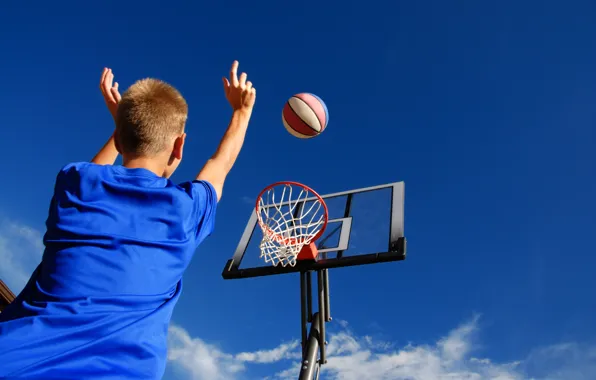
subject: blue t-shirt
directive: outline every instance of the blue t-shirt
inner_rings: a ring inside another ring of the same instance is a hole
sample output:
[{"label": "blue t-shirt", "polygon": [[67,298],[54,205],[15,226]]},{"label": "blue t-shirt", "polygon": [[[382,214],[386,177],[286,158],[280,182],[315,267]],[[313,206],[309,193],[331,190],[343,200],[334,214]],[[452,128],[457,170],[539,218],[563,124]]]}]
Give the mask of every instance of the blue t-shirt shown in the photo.
[{"label": "blue t-shirt", "polygon": [[71,379],[156,379],[163,377],[166,361],[166,341],[169,322],[182,288],[182,276],[199,244],[213,231],[217,202],[216,193],[212,185],[204,181],[187,182],[177,185],[144,169],[131,169],[120,166],[105,166],[88,163],[74,163],[63,168],[58,175],[46,225],[47,231],[44,237],[45,250],[41,263],[15,301],[0,314],[0,378]]}]

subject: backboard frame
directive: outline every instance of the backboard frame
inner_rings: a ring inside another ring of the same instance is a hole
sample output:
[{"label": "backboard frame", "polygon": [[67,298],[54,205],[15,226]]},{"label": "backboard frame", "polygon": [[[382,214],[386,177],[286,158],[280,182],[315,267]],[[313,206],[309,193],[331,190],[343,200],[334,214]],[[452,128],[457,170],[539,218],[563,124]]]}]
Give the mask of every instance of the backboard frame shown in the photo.
[{"label": "backboard frame", "polygon": [[[350,209],[352,195],[389,188],[391,192],[391,204],[388,248],[386,252],[382,252],[343,257],[341,248],[347,247],[349,237],[349,233],[345,236],[343,227],[339,237],[340,243],[337,248],[319,250],[320,254],[316,261],[298,261],[295,266],[269,266],[241,269],[240,265],[254,231],[258,224],[256,210],[252,211],[250,218],[232,258],[226,262],[222,275],[223,279],[238,279],[318,270],[404,260],[406,255],[406,240],[404,234],[404,219],[405,183],[401,181],[387,184],[329,194],[320,196],[324,200],[338,197],[347,196],[346,208],[344,217],[330,220],[327,223],[338,222],[348,226],[348,232],[351,225]],[[327,253],[331,251],[337,251],[337,258],[327,258]],[[311,201],[316,198],[309,198],[304,201]]]}]

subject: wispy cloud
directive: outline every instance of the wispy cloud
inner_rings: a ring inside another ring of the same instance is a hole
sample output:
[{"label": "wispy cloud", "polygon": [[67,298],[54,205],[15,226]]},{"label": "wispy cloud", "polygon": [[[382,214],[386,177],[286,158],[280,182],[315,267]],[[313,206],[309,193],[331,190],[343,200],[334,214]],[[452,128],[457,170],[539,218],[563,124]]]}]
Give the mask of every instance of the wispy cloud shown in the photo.
[{"label": "wispy cloud", "polygon": [[249,205],[254,206],[256,201],[256,198],[247,196],[243,196],[240,198],[243,203]]},{"label": "wispy cloud", "polygon": [[589,380],[596,379],[596,345],[582,344],[575,342],[569,342],[549,346],[533,350],[526,361],[527,372],[533,374],[536,379],[571,380]]},{"label": "wispy cloud", "polygon": [[261,350],[254,352],[244,352],[236,355],[236,359],[243,362],[262,363],[271,363],[286,359],[300,359],[299,352],[296,351],[300,343],[296,340],[291,342],[282,344],[274,349],[268,350]]},{"label": "wispy cloud", "polygon": [[182,328],[178,326],[172,325],[169,328],[168,341],[168,360],[182,367],[188,374],[190,379],[201,380],[223,380],[234,379],[237,374],[245,370],[244,363],[236,359],[233,355],[225,353],[217,347],[209,344],[198,338],[191,338],[189,334]]},{"label": "wispy cloud", "polygon": [[226,353],[216,346],[208,343],[199,338],[192,338],[184,328],[172,324],[169,328],[168,341],[168,360],[186,371],[190,379],[197,380],[229,380],[234,379],[241,373],[246,372],[246,363],[268,364],[285,360],[292,360],[301,359],[297,350],[300,342],[294,341],[283,343],[272,350],[260,350],[253,352],[244,352],[236,354]]},{"label": "wispy cloud", "polygon": [[347,329],[332,336],[329,343],[329,360],[327,365],[323,366],[322,371],[324,379],[340,379],[344,380],[359,379],[410,379],[415,380],[470,379],[522,379],[518,370],[520,362],[506,363],[493,363],[490,359],[477,358],[472,355],[474,345],[475,335],[478,329],[477,323],[478,317],[474,317],[469,321],[462,324],[440,339],[434,345],[421,345],[411,344],[398,349],[391,348],[395,345],[388,342],[379,342],[369,336],[361,337],[356,336]]},{"label": "wispy cloud", "polygon": [[43,253],[42,232],[20,223],[7,220],[0,220],[0,277],[11,289],[16,295],[20,292],[39,263]]},{"label": "wispy cloud", "polygon": [[[475,355],[479,329],[477,315],[446,334],[431,345],[419,345],[412,343],[397,349],[393,343],[380,341],[368,336],[358,336],[351,332],[347,323],[343,320],[338,331],[329,335],[328,363],[322,367],[321,379],[334,380],[370,379],[375,380],[480,380],[484,379],[503,380],[539,379],[560,380],[584,380],[596,378],[596,346],[581,346],[575,343],[559,344],[534,350],[527,358],[505,363],[499,363],[487,358]],[[216,379],[259,378],[263,377],[251,377],[249,363],[263,363],[285,365],[286,369],[280,370],[266,379],[275,380],[296,379],[300,369],[298,341],[282,344],[274,349],[238,354],[227,354],[197,338],[191,338],[182,328],[174,326],[170,331],[170,335],[178,336],[182,334],[185,344],[177,346],[170,358],[174,365],[181,365],[192,379]]]}]

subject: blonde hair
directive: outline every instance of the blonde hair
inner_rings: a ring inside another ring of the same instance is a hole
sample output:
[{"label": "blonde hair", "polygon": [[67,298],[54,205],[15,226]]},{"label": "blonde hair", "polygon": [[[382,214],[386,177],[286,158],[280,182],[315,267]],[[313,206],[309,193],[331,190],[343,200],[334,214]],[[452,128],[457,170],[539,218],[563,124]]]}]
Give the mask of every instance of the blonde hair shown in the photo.
[{"label": "blonde hair", "polygon": [[118,106],[116,121],[117,137],[121,152],[138,156],[155,156],[168,148],[168,144],[176,137],[183,133],[188,114],[188,107],[184,98],[174,87],[160,80],[148,78],[137,81],[125,91]]}]

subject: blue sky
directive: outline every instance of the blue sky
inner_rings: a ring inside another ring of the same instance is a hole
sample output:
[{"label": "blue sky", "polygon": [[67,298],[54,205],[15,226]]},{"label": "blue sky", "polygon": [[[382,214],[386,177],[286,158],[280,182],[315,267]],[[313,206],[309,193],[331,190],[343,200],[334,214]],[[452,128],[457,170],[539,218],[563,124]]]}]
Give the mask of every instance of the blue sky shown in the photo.
[{"label": "blue sky", "polygon": [[[229,179],[218,213],[215,233],[200,247],[184,279],[184,292],[172,319],[170,359],[165,380],[295,378],[299,336],[298,276],[223,281],[221,271],[239,239],[250,212],[250,200],[267,184],[283,179],[305,182],[323,194],[401,180],[406,181],[406,233],[410,255],[405,262],[332,271],[332,321],[329,325],[331,357],[322,378],[333,379],[440,379],[449,376],[467,379],[592,379],[596,377],[596,285],[594,248],[596,241],[596,133],[596,5],[589,1],[464,2],[442,1],[390,2],[360,2],[222,2],[51,2],[8,2],[0,13],[0,71],[2,120],[0,154],[5,163],[0,198],[0,277],[18,291],[39,259],[47,209],[56,172],[68,162],[90,159],[114,128],[97,86],[103,66],[111,66],[122,89],[143,77],[160,77],[178,87],[190,105],[186,154],[174,180],[191,179],[214,150],[231,116],[220,83],[235,58],[258,89],[257,103],[244,149]],[[306,141],[295,139],[284,130],[280,113],[286,99],[297,92],[313,92],[326,100],[331,122],[322,136]]]}]

